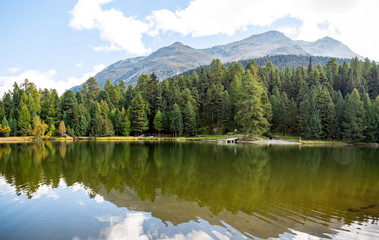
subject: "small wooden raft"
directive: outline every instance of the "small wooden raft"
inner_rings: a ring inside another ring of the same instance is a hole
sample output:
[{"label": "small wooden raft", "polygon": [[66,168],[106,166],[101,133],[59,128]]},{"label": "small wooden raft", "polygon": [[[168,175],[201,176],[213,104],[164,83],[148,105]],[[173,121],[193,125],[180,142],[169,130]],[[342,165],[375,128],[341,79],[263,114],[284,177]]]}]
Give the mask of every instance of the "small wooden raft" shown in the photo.
[{"label": "small wooden raft", "polygon": [[235,144],[237,142],[238,138],[229,138],[227,139],[218,139],[218,143],[227,144]]}]

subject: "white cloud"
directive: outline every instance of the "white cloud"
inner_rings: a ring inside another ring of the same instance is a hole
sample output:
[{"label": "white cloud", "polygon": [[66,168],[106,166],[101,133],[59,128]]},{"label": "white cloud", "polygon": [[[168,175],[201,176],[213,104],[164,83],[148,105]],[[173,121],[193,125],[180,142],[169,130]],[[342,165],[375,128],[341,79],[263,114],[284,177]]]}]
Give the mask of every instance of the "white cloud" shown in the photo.
[{"label": "white cloud", "polygon": [[71,77],[67,79],[66,85],[70,87],[70,88],[77,85],[80,85],[86,81],[91,77],[95,76],[98,72],[102,71],[102,70],[107,66],[103,64],[99,64],[94,66],[92,71],[84,74],[80,77]]},{"label": "white cloud", "polygon": [[10,67],[12,68],[7,68],[8,71],[12,73],[15,73],[21,70],[21,68],[19,67]]},{"label": "white cloud", "polygon": [[145,47],[141,40],[144,33],[148,32],[148,24],[136,19],[135,17],[125,17],[121,11],[112,8],[109,10],[103,10],[102,5],[114,1],[112,0],[79,0],[71,12],[72,18],[70,22],[70,26],[75,29],[80,30],[89,29],[87,30],[96,29],[100,32],[100,37],[105,41],[109,42],[109,46],[102,46],[94,47],[94,51],[111,51],[123,49],[129,53],[136,54],[145,54],[151,50],[146,48]]},{"label": "white cloud", "polygon": [[292,0],[288,1],[262,0],[192,0],[187,8],[173,12],[166,9],[155,11],[147,18],[153,26],[149,33],[152,35],[157,35],[161,32],[173,31],[186,35],[191,35],[195,37],[209,36],[219,34],[233,35],[235,32],[247,29],[250,25],[259,26],[270,27],[275,21],[289,17],[300,20],[302,24],[298,29],[294,29],[286,25],[280,28],[298,39],[314,41],[325,36],[330,36],[343,42],[360,54],[374,59],[379,60],[379,50],[377,43],[379,40],[379,31],[374,30],[372,24],[378,22],[379,16],[376,12],[379,7],[379,1],[371,0],[362,1],[350,0],[337,0],[333,1],[325,0]]},{"label": "white cloud", "polygon": [[45,72],[41,72],[36,70],[28,70],[23,72],[16,76],[0,76],[0,96],[4,96],[2,95],[13,88],[14,81],[15,83],[16,81],[19,85],[26,79],[36,84],[37,87],[46,88],[56,88],[56,83],[53,79],[53,78],[56,73],[57,72],[53,69],[50,70]]},{"label": "white cloud", "polygon": [[79,67],[80,67],[84,64],[81,62],[78,63],[74,66]]},{"label": "white cloud", "polygon": [[287,36],[291,38],[295,38],[298,34],[298,29],[295,27],[280,27],[276,29],[276,30],[281,32],[285,34]]},{"label": "white cloud", "polygon": [[[101,6],[114,0],[79,0],[71,12],[73,18],[70,22],[71,27],[78,30],[89,29],[98,29],[101,39],[107,41],[107,45],[93,46],[94,51],[106,51],[125,50],[129,53],[136,54],[143,54],[149,51],[142,42],[142,37],[146,35],[158,37],[161,33],[174,32],[195,37],[213,36],[219,34],[232,35],[239,31],[246,31],[249,26],[272,27],[274,22],[280,20],[281,26],[275,28],[284,32],[291,37],[297,39],[312,41],[329,36],[341,41],[349,46],[353,51],[379,61],[379,31],[375,31],[372,25],[379,21],[379,16],[376,11],[379,7],[379,1],[373,0],[291,0],[287,1],[265,0],[191,0],[186,8],[173,11],[162,9],[154,10],[150,15],[143,19],[125,16],[121,11],[116,9],[104,10]],[[300,22],[300,27],[294,27],[285,20],[289,18],[296,19]]]},{"label": "white cloud", "polygon": [[45,72],[41,72],[37,70],[28,70],[23,72],[16,76],[0,76],[0,97],[9,90],[13,89],[14,82],[16,82],[20,85],[25,79],[27,79],[35,84],[37,88],[56,89],[59,94],[63,94],[64,91],[76,85],[79,85],[85,82],[90,77],[92,77],[102,70],[106,67],[104,64],[99,64],[94,66],[92,71],[87,73],[83,74],[83,76],[78,78],[76,77],[71,77],[66,80],[68,81],[58,81],[54,80],[55,74],[56,76],[56,71],[53,69]]}]

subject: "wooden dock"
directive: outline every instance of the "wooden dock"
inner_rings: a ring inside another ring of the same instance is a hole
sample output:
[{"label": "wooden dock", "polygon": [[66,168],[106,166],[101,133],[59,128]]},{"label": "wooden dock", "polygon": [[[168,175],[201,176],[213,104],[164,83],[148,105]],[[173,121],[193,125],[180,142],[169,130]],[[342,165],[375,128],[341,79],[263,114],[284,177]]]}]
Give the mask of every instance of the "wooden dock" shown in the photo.
[{"label": "wooden dock", "polygon": [[225,144],[235,144],[237,142],[238,138],[229,138],[227,139],[218,139],[218,143]]}]

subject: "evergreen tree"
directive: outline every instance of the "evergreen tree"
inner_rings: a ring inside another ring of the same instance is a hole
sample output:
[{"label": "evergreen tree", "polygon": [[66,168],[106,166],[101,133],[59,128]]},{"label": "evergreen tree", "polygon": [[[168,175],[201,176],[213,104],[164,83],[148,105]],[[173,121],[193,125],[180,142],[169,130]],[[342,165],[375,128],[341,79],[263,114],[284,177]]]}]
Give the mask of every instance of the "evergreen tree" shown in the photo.
[{"label": "evergreen tree", "polygon": [[79,123],[79,119],[80,115],[78,113],[78,105],[76,97],[74,92],[70,90],[67,90],[62,96],[62,111],[65,112],[65,113],[67,117],[65,120],[66,124],[71,126],[72,127],[73,127]]},{"label": "evergreen tree", "polygon": [[89,113],[85,114],[87,115],[83,115],[81,116],[79,126],[80,126],[79,130],[79,134],[82,136],[88,136],[90,128],[91,118]]},{"label": "evergreen tree", "polygon": [[171,112],[171,121],[170,128],[173,133],[174,131],[174,136],[177,137],[177,136],[181,136],[183,131],[183,119],[181,111],[178,105],[178,104],[175,103]]},{"label": "evergreen tree", "polygon": [[196,133],[197,128],[196,119],[196,114],[194,108],[191,103],[192,102],[188,101],[185,110],[184,108],[184,113],[183,117],[184,121],[184,133],[190,136],[194,136]]},{"label": "evergreen tree", "polygon": [[124,135],[122,134],[123,130],[122,126],[123,118],[121,112],[120,113],[119,109],[116,109],[115,113],[113,117],[113,126],[115,131],[115,135],[117,136]]},{"label": "evergreen tree", "polygon": [[18,133],[18,127],[17,120],[13,118],[12,117],[9,121],[9,125],[11,129],[10,135],[12,136],[16,136]]},{"label": "evergreen tree", "polygon": [[288,111],[288,116],[289,114],[288,121],[288,126],[289,132],[293,135],[297,135],[298,129],[298,123],[297,119],[298,113],[297,106],[293,98],[291,98],[290,102],[289,100]]},{"label": "evergreen tree", "polygon": [[158,110],[154,118],[153,122],[155,130],[159,133],[163,130],[163,121],[162,114],[160,110]]},{"label": "evergreen tree", "polygon": [[93,127],[91,131],[92,135],[95,136],[110,136],[114,135],[114,131],[112,123],[109,119],[102,116],[97,116],[96,118],[95,116]]},{"label": "evergreen tree", "polygon": [[348,97],[344,114],[345,120],[343,123],[344,131],[344,137],[348,140],[352,142],[358,142],[363,140],[363,120],[365,115],[364,112],[364,108],[363,103],[360,99],[360,95],[355,87],[350,96]]},{"label": "evergreen tree", "polygon": [[323,133],[322,130],[322,126],[321,119],[320,117],[317,109],[315,109],[312,114],[310,118],[308,129],[308,134],[309,138],[314,139],[320,139]]},{"label": "evergreen tree", "polygon": [[132,100],[131,107],[131,130],[136,133],[140,134],[145,131],[148,130],[148,125],[149,123],[146,114],[145,110],[146,108],[146,104],[142,98],[141,94],[137,93],[136,97]]},{"label": "evergreen tree", "polygon": [[365,116],[363,123],[363,129],[364,141],[367,142],[374,142],[376,141],[376,137],[375,135],[377,126],[372,104],[371,99],[370,99],[368,94],[367,93],[363,96],[363,100]]},{"label": "evergreen tree", "polygon": [[17,125],[19,133],[23,136],[25,136],[27,133],[29,128],[30,120],[31,117],[28,109],[25,103],[21,102],[20,106],[20,110],[18,116]]},{"label": "evergreen tree", "polygon": [[169,133],[171,131],[170,128],[171,123],[170,118],[171,114],[172,113],[168,112],[167,113],[163,111],[162,114],[162,119],[163,131],[167,133]]},{"label": "evergreen tree", "polygon": [[131,123],[129,119],[129,117],[127,113],[123,107],[121,113],[122,119],[122,123],[121,127],[122,131],[121,134],[124,136],[129,136],[131,131]]},{"label": "evergreen tree", "polygon": [[233,117],[232,112],[232,104],[229,96],[228,91],[224,91],[222,99],[222,123],[224,131],[230,131],[232,126]]},{"label": "evergreen tree", "polygon": [[345,107],[345,100],[344,100],[340,91],[338,91],[337,101],[335,107],[336,113],[335,111],[336,116],[336,120],[337,124],[336,129],[336,139],[342,139],[343,124]]},{"label": "evergreen tree", "polygon": [[308,130],[309,125],[310,121],[311,113],[311,107],[309,102],[308,99],[307,100],[305,96],[305,99],[301,102],[299,107],[298,124],[300,136],[304,138],[310,138]]},{"label": "evergreen tree", "polygon": [[247,71],[244,78],[243,83],[242,81],[241,97],[237,103],[237,112],[235,118],[236,122],[241,125],[243,132],[248,133],[260,134],[265,133],[268,129],[270,125],[267,118],[265,118],[266,113],[263,107],[262,108],[261,95],[263,94],[264,90],[260,83],[257,81],[256,76],[252,76],[249,71]]}]

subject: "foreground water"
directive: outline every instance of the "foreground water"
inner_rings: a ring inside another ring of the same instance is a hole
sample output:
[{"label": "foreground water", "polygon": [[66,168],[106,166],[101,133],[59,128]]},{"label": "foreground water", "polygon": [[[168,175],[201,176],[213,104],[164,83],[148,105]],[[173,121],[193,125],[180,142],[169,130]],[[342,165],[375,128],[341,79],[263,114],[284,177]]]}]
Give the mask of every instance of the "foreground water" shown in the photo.
[{"label": "foreground water", "polygon": [[58,143],[47,142],[36,144],[0,144],[0,239],[241,239],[258,238],[302,239],[306,238],[379,239],[379,150],[374,148],[342,147],[303,147],[295,146],[273,147],[258,147],[250,145],[220,145],[204,143],[130,143],[98,142]]}]

